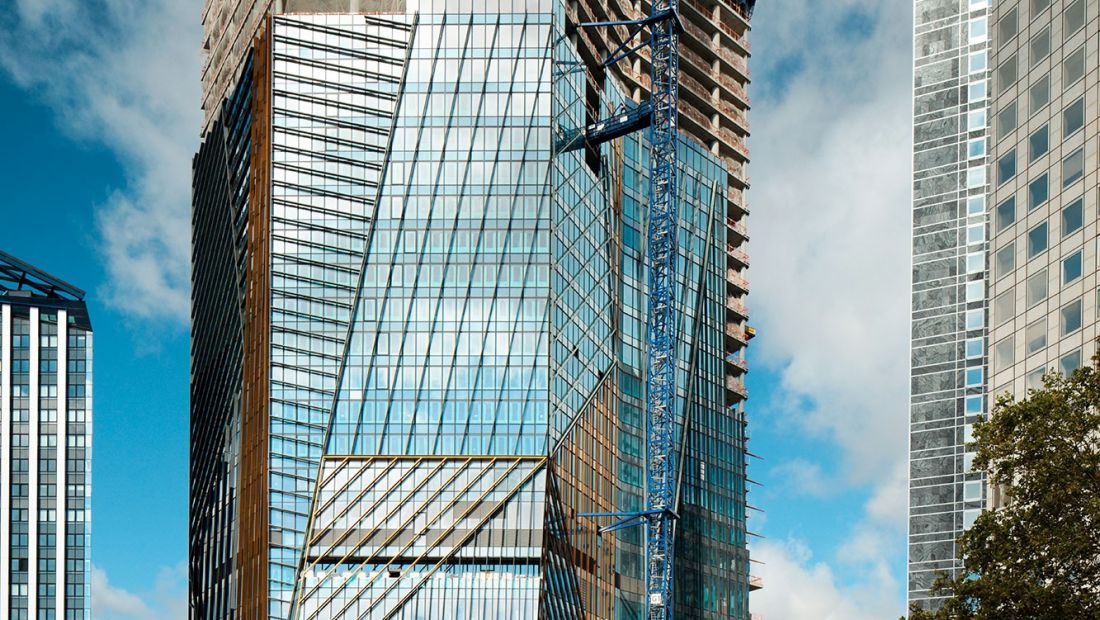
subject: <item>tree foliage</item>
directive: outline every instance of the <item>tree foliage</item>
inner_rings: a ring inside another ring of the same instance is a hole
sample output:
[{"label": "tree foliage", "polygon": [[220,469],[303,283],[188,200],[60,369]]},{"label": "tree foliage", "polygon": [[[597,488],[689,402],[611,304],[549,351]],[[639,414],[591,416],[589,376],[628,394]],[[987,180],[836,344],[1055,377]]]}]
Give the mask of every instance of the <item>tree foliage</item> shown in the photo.
[{"label": "tree foliage", "polygon": [[1000,397],[989,420],[974,425],[975,467],[988,472],[989,484],[998,486],[1007,498],[1003,506],[984,512],[958,540],[965,570],[958,576],[941,575],[932,586],[935,593],[949,597],[943,608],[934,613],[913,608],[911,620],[1069,620],[1100,619],[1100,369],[1100,354],[1090,367],[1079,369],[1068,378],[1053,372],[1044,377],[1044,389],[1030,391],[1025,399],[1016,403],[1007,395]]}]

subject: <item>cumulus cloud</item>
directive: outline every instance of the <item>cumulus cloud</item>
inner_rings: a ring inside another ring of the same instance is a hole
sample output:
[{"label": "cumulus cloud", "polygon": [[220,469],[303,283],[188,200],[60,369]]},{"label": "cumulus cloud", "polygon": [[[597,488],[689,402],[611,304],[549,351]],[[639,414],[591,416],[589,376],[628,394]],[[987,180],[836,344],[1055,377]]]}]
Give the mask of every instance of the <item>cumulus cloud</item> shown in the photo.
[{"label": "cumulus cloud", "polygon": [[821,466],[798,458],[771,471],[792,491],[820,498],[837,487],[864,490],[870,499],[850,513],[843,543],[827,557],[814,558],[802,543],[764,543],[752,548],[768,587],[752,596],[753,610],[767,617],[793,620],[895,618],[903,611],[896,571],[903,559],[907,489],[909,267],[910,263],[911,5],[840,0],[826,3],[801,0],[759,2],[754,20],[754,88],[752,185],[750,229],[754,288],[749,307],[761,334],[752,351],[760,365],[778,374],[780,391],[755,401],[756,422],[818,438],[836,447],[841,457],[835,478],[823,479]]},{"label": "cumulus cloud", "polygon": [[900,616],[895,598],[892,594],[896,584],[888,570],[859,574],[854,585],[842,585],[852,582],[852,575],[840,575],[828,564],[815,559],[807,546],[798,541],[772,542],[767,541],[752,547],[752,555],[764,563],[755,572],[763,578],[765,588],[754,593],[752,599],[753,611],[762,615],[765,620],[883,620]]},{"label": "cumulus cloud", "polygon": [[139,318],[184,324],[188,317],[190,160],[196,146],[199,123],[199,50],[201,0],[108,0],[92,3],[75,0],[17,0],[14,8],[0,16],[0,67],[17,83],[41,97],[56,112],[58,125],[76,138],[102,144],[117,154],[128,180],[97,211],[98,244],[109,280],[99,294],[119,309]]},{"label": "cumulus cloud", "polygon": [[159,570],[149,592],[139,595],[111,584],[105,571],[94,565],[91,572],[92,614],[98,620],[185,620],[187,616],[187,574],[185,562],[174,566],[164,567]]}]

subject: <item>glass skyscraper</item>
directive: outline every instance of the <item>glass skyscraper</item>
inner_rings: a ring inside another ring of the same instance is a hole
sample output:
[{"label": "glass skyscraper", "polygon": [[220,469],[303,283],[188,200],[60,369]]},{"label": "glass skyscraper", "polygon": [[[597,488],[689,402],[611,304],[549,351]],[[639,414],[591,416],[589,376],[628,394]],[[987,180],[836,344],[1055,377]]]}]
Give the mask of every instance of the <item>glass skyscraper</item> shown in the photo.
[{"label": "glass skyscraper", "polygon": [[[642,58],[608,76],[593,59],[598,45],[575,25],[591,7],[550,0],[447,1],[355,0],[273,3],[208,2],[204,15],[210,61],[205,74],[207,123],[194,166],[191,595],[192,618],[642,618],[641,531],[598,532],[602,522],[582,513],[638,510],[643,505],[646,143],[643,133],[567,152],[562,141],[591,120],[628,108],[644,97]],[[681,458],[676,595],[677,616],[748,619],[748,555],[746,544],[745,320],[745,86],[749,5],[693,2],[684,22],[703,35],[685,47],[685,119],[681,150],[679,447]],[[630,6],[613,6],[633,19],[641,16]]]},{"label": "glass skyscraper", "polygon": [[0,560],[0,618],[15,620],[54,618],[61,620],[88,620],[90,616],[90,510],[92,403],[92,333],[83,291],[5,253],[0,251]]}]

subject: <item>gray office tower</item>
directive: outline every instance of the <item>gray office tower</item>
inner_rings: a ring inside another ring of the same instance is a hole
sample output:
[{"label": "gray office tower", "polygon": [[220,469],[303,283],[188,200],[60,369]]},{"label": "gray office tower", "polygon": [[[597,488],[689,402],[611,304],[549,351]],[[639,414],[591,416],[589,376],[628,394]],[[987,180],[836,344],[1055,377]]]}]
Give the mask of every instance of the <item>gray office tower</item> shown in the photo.
[{"label": "gray office tower", "polygon": [[90,511],[92,404],[92,333],[83,291],[5,253],[0,251],[0,618],[7,620],[88,620],[90,616]]},{"label": "gray office tower", "polygon": [[1001,501],[996,489],[985,489],[982,473],[971,471],[972,453],[965,449],[974,421],[989,413],[993,397],[1007,392],[1019,398],[1040,385],[1044,371],[1070,372],[1089,361],[1097,335],[1098,299],[1096,274],[1097,196],[1097,4],[1086,0],[931,0],[916,2],[915,67],[913,317],[909,562],[909,598],[931,608],[937,604],[927,591],[937,571],[957,571],[960,559],[955,541],[985,508]]}]

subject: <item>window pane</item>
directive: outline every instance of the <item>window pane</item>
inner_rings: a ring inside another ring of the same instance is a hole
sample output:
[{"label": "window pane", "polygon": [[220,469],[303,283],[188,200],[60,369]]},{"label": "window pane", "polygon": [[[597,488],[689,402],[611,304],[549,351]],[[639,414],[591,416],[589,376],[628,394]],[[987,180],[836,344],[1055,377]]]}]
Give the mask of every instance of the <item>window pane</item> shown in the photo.
[{"label": "window pane", "polygon": [[1083,307],[1082,300],[1079,299],[1061,308],[1061,335],[1065,336],[1081,328]]},{"label": "window pane", "polygon": [[1017,102],[1014,100],[1001,111],[998,116],[998,125],[997,130],[998,134],[998,138],[1003,138],[1016,128],[1017,122]]},{"label": "window pane", "polygon": [[967,227],[967,244],[979,243],[984,241],[985,228],[984,224],[980,224]]},{"label": "window pane", "polygon": [[1029,183],[1028,191],[1029,199],[1029,211],[1034,209],[1044,203],[1048,198],[1049,193],[1048,186],[1048,177],[1046,173]]},{"label": "window pane", "polygon": [[985,71],[987,68],[988,57],[987,52],[983,50],[983,51],[972,53],[969,57],[969,73],[973,73]]},{"label": "window pane", "polygon": [[1040,368],[1028,373],[1025,379],[1027,389],[1039,390],[1043,388],[1043,379],[1044,369]]},{"label": "window pane", "polygon": [[1015,268],[1015,243],[1013,242],[999,250],[996,254],[995,262],[996,278],[998,279],[1010,273]]},{"label": "window pane", "polygon": [[982,301],[985,297],[985,282],[978,280],[980,281],[968,282],[966,285],[966,302]]},{"label": "window pane", "polygon": [[1083,77],[1085,72],[1085,50],[1083,46],[1078,49],[1066,57],[1063,65],[1064,75],[1063,88],[1070,86]]},{"label": "window pane", "polygon": [[968,130],[974,130],[983,129],[986,125],[986,113],[984,109],[969,112],[968,117]]},{"label": "window pane", "polygon": [[1015,315],[1015,307],[1014,303],[1015,295],[1015,291],[1011,289],[995,297],[993,308],[993,322],[995,326],[999,326],[1012,319]]},{"label": "window pane", "polygon": [[[1082,27],[1085,22],[1085,0],[1076,0],[1065,9],[1064,18],[1064,37],[1067,37]],[[974,37],[974,25],[977,20],[971,21],[971,36]],[[983,29],[982,34],[984,36],[984,28],[985,24],[982,24]]]},{"label": "window pane", "polygon": [[981,215],[985,213],[985,195],[979,195],[977,196],[972,196],[967,198],[967,211],[968,215]]},{"label": "window pane", "polygon": [[1084,126],[1084,102],[1082,97],[1067,107],[1064,112],[1063,119],[1063,135],[1067,137],[1079,129]]},{"label": "window pane", "polygon": [[1062,357],[1060,361],[1060,369],[1063,374],[1067,376],[1071,375],[1075,370],[1081,367],[1082,363],[1082,353],[1080,349],[1078,349]]},{"label": "window pane", "polygon": [[1004,60],[998,68],[997,73],[997,86],[998,92],[1003,93],[1017,81],[1018,75],[1018,54],[1013,54],[1012,56]]},{"label": "window pane", "polygon": [[983,137],[982,139],[970,140],[968,143],[968,158],[976,158],[984,156],[986,153],[986,141]]},{"label": "window pane", "polygon": [[1047,249],[1048,245],[1048,230],[1047,223],[1043,222],[1029,231],[1027,236],[1028,240],[1028,259],[1032,258]]},{"label": "window pane", "polygon": [[969,21],[969,43],[971,44],[980,43],[986,40],[988,36],[988,22],[986,17],[981,17]]},{"label": "window pane", "polygon": [[967,358],[978,358],[982,356],[984,352],[984,342],[982,338],[973,338],[965,340],[965,353]]},{"label": "window pane", "polygon": [[984,372],[981,366],[967,368],[965,371],[965,384],[967,387],[978,386],[982,385]]},{"label": "window pane", "polygon": [[1029,308],[1042,301],[1047,297],[1048,290],[1047,273],[1045,269],[1043,271],[1033,275],[1026,280],[1026,301]]},{"label": "window pane", "polygon": [[1033,19],[1039,13],[1046,9],[1050,4],[1051,0],[1032,0],[1032,4],[1031,15]]},{"label": "window pane", "polygon": [[1080,250],[1062,260],[1062,284],[1069,284],[1082,276],[1082,253]]},{"label": "window pane", "polygon": [[1033,162],[1046,153],[1049,149],[1049,126],[1045,125],[1030,135],[1029,140],[1029,160]]},{"label": "window pane", "polygon": [[1050,82],[1049,75],[1042,78],[1029,88],[1030,100],[1030,114],[1034,115],[1038,111],[1047,105],[1050,100]]},{"label": "window pane", "polygon": [[1018,10],[1014,7],[1005,14],[998,22],[998,44],[1003,45],[1008,42],[1010,38],[1014,36],[1017,32],[1018,26]]},{"label": "window pane", "polygon": [[1047,344],[1047,323],[1045,317],[1027,326],[1025,334],[1025,345],[1027,354],[1031,354],[1044,348]]},{"label": "window pane", "polygon": [[1003,184],[1016,175],[1016,151],[1014,149],[1001,157],[998,161],[997,167],[998,171],[998,185]]},{"label": "window pane", "polygon": [[1013,224],[1015,221],[1015,197],[1010,197],[997,206],[995,214],[996,226],[997,233],[1002,231]]},{"label": "window pane", "polygon": [[982,80],[977,82],[971,82],[968,86],[968,102],[974,102],[983,100],[987,97],[986,80]]},{"label": "window pane", "polygon": [[1084,157],[1083,146],[1072,153],[1063,160],[1062,170],[1063,180],[1063,187],[1067,187],[1083,177],[1084,167]]},{"label": "window pane", "polygon": [[1013,337],[1009,336],[996,344],[994,348],[994,368],[999,371],[1009,368],[1014,362],[1014,346]]},{"label": "window pane", "polygon": [[976,188],[984,186],[986,183],[986,166],[982,165],[980,166],[972,167],[967,170],[967,188]]},{"label": "window pane", "polygon": [[1051,31],[1049,26],[1033,37],[1030,44],[1030,61],[1033,66],[1048,56],[1051,50],[1051,39],[1050,35]]},{"label": "window pane", "polygon": [[1073,233],[1081,228],[1083,224],[1083,199],[1079,198],[1068,206],[1062,210],[1061,233],[1063,237]]}]

